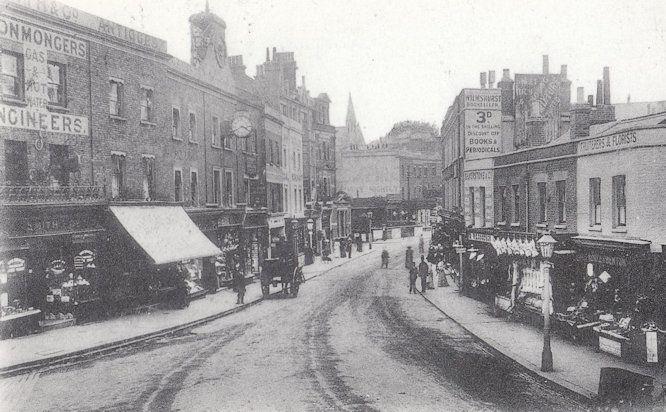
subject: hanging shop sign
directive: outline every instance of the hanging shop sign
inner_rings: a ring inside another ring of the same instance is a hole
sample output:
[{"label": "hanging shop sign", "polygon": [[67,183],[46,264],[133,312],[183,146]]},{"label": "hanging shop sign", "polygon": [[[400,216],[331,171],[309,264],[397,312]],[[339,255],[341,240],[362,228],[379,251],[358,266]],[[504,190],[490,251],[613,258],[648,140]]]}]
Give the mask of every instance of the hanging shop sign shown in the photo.
[{"label": "hanging shop sign", "polygon": [[476,241],[488,243],[492,243],[494,238],[492,235],[483,233],[470,232],[468,235],[468,239],[471,241]]}]

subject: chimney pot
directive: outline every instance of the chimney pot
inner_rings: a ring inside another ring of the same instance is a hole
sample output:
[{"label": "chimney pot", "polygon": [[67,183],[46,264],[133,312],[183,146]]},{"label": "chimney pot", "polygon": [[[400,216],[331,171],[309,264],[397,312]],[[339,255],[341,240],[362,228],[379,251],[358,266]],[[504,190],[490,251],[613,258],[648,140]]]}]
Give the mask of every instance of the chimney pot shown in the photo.
[{"label": "chimney pot", "polygon": [[549,59],[548,55],[543,55],[542,58],[543,74],[545,75],[549,74]]},{"label": "chimney pot", "polygon": [[607,66],[603,68],[603,102],[606,106],[611,104],[610,97],[611,99],[610,90],[610,89],[609,66],[608,68]]},{"label": "chimney pot", "polygon": [[495,82],[495,76],[496,78],[495,72],[494,70],[490,70],[488,73],[488,87],[490,88],[494,88]]},{"label": "chimney pot", "polygon": [[277,59],[276,58],[276,54],[277,52],[276,47],[273,47],[273,60]]},{"label": "chimney pot", "polygon": [[485,72],[481,72],[480,75],[480,85],[482,89],[485,89],[486,87],[486,81],[487,73]]},{"label": "chimney pot", "polygon": [[602,80],[597,80],[597,90],[596,101],[596,105],[599,106],[603,105],[603,85]]},{"label": "chimney pot", "polygon": [[270,60],[270,51],[269,47],[266,47],[266,62],[269,62]]},{"label": "chimney pot", "polygon": [[564,65],[561,65],[561,76],[565,78],[567,77],[568,68],[566,64],[562,64]]}]

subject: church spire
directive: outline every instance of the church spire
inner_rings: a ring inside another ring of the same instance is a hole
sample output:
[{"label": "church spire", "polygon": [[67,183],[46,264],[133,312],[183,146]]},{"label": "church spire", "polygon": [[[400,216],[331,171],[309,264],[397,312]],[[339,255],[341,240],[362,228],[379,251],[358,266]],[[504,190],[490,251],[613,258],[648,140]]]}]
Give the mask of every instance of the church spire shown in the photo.
[{"label": "church spire", "polygon": [[349,143],[355,145],[364,145],[365,143],[361,128],[356,118],[354,107],[351,94],[349,92],[346,120],[345,126],[349,137]]}]

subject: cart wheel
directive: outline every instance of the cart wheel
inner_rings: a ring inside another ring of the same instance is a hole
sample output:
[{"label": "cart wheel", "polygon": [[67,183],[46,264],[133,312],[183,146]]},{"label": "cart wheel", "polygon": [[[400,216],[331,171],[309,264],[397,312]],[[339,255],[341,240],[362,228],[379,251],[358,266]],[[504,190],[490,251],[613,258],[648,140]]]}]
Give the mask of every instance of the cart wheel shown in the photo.
[{"label": "cart wheel", "polygon": [[265,298],[266,297],[269,295],[269,285],[262,285],[261,290],[262,290],[262,294]]}]

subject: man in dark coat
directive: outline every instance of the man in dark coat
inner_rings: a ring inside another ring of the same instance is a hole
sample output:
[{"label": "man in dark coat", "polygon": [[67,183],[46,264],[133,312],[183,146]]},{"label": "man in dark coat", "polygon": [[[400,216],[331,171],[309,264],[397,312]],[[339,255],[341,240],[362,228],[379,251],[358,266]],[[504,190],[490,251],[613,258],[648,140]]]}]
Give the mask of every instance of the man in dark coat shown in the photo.
[{"label": "man in dark coat", "polygon": [[237,292],[237,300],[236,304],[240,305],[244,304],[244,297],[246,289],[245,282],[245,278],[243,273],[239,270],[237,270],[234,277],[234,286]]},{"label": "man in dark coat", "polygon": [[409,268],[409,293],[415,293],[417,292],[416,285],[416,281],[418,277],[418,270],[414,262],[411,262],[411,266]]},{"label": "man in dark coat", "polygon": [[429,266],[427,262],[426,263],[423,254],[421,257],[421,261],[418,268],[418,272],[421,279],[421,291],[422,293],[426,293],[427,283],[427,278],[429,271]]},{"label": "man in dark coat", "polygon": [[412,267],[413,261],[413,251],[411,247],[412,246],[408,246],[405,253],[405,268],[409,269],[408,270]]},{"label": "man in dark coat", "polygon": [[382,263],[381,268],[388,268],[389,258],[389,254],[387,250],[385,249],[382,251],[381,258]]}]

